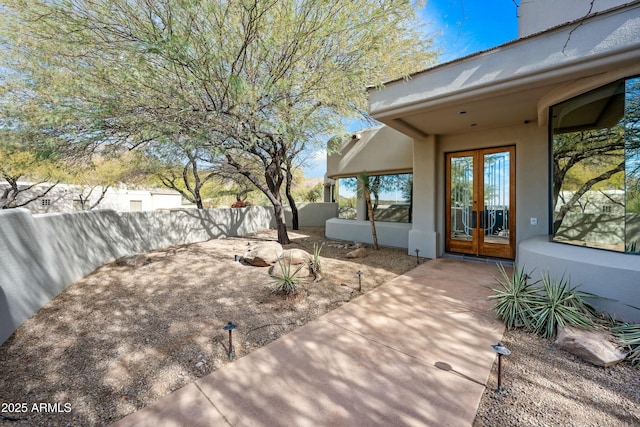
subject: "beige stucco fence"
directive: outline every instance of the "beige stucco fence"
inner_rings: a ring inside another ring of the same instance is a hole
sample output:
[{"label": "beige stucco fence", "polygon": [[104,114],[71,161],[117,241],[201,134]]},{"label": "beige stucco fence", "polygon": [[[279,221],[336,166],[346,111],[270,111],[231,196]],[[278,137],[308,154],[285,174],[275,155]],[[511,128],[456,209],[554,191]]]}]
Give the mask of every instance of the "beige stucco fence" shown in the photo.
[{"label": "beige stucco fence", "polygon": [[[98,267],[126,255],[183,244],[230,236],[243,236],[255,231],[275,227],[273,209],[264,206],[238,209],[184,210],[118,213],[110,210],[101,210],[62,214],[32,215],[27,209],[12,209],[0,211],[0,345],[25,321],[70,284],[92,272]],[[333,203],[300,204],[299,209],[301,226],[323,226],[326,220],[337,215],[337,205]]]}]

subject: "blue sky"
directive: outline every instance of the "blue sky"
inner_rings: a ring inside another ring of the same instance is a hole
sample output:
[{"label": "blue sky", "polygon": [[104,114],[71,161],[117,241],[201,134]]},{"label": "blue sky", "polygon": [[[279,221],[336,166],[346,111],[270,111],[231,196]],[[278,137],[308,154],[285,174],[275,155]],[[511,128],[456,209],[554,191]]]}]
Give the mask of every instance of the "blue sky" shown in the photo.
[{"label": "blue sky", "polygon": [[[419,13],[420,17],[428,24],[427,31],[433,36],[435,47],[440,50],[439,62],[447,62],[480,51],[494,47],[517,38],[517,13],[516,6],[513,0],[428,0],[425,6]],[[326,171],[326,156],[324,152],[318,152],[307,161],[307,165],[303,169],[306,177],[323,177]],[[358,123],[347,124],[350,131],[355,131],[359,127]]]}]

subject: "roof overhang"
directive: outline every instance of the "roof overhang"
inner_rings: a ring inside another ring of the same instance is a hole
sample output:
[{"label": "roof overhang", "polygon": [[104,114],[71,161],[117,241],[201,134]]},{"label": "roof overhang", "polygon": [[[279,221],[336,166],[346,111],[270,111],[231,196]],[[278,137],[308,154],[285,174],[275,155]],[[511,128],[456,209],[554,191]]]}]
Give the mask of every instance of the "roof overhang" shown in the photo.
[{"label": "roof overhang", "polygon": [[541,125],[546,123],[548,106],[574,95],[574,86],[587,90],[633,73],[640,73],[640,1],[634,4],[608,11],[525,38],[517,40],[487,51],[428,69],[407,80],[400,80],[389,83],[382,88],[370,90],[370,114],[376,119],[414,138],[422,138],[432,135],[464,133],[479,129],[495,128],[537,121]]}]

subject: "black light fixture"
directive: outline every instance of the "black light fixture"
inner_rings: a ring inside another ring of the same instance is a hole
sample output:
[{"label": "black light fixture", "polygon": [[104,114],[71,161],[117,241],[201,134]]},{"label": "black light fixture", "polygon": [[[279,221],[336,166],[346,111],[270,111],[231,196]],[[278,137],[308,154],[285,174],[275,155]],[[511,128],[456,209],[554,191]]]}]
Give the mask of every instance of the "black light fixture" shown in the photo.
[{"label": "black light fixture", "polygon": [[511,351],[500,342],[491,346],[492,348],[498,355],[498,381],[497,392],[502,392],[503,390],[501,383],[501,358],[504,354],[506,356],[511,354]]},{"label": "black light fixture", "polygon": [[358,270],[356,274],[357,274],[358,278],[359,285],[358,290],[360,292],[362,292],[361,277],[363,273],[359,270]]},{"label": "black light fixture", "polygon": [[235,324],[230,321],[224,326],[223,330],[230,332],[229,333],[229,352],[228,356],[231,361],[235,355],[233,347],[232,335],[232,331],[237,328],[237,324]]},{"label": "black light fixture", "polygon": [[419,255],[419,251],[420,251],[417,247],[415,250],[416,254],[416,258],[417,264],[418,265],[420,264]]}]

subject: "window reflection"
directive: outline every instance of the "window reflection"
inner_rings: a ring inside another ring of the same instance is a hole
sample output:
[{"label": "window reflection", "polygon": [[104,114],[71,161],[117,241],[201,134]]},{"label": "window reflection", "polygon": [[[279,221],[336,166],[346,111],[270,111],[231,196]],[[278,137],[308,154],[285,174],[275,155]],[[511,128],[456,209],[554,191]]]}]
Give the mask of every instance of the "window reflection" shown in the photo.
[{"label": "window reflection", "polygon": [[[395,222],[410,223],[412,219],[412,194],[413,182],[411,173],[402,173],[404,174],[372,175],[368,177],[370,183],[372,204],[375,220],[382,222]],[[357,219],[357,193],[358,181],[356,177],[348,177],[338,179],[338,198],[339,212],[338,217],[344,219]]]},{"label": "window reflection", "polygon": [[552,107],[552,137],[553,237],[555,241],[620,251],[636,252],[640,235],[640,159],[638,149],[640,145],[639,131],[639,78],[615,82]]},{"label": "window reflection", "polygon": [[341,178],[337,180],[338,208],[338,218],[345,219],[356,219],[357,214],[356,210],[357,206],[357,177],[348,177],[346,178]]}]

